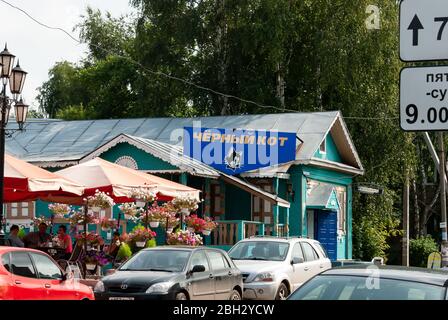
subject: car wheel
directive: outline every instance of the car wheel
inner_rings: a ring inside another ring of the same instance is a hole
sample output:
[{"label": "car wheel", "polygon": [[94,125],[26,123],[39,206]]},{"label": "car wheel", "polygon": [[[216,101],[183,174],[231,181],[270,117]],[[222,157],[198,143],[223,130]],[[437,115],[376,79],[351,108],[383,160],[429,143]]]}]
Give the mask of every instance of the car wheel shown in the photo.
[{"label": "car wheel", "polygon": [[241,296],[239,292],[237,290],[233,290],[232,294],[230,296],[229,300],[241,300]]},{"label": "car wheel", "polygon": [[286,299],[289,295],[289,291],[287,287],[284,283],[281,283],[277,292],[276,299],[277,300],[286,300]]},{"label": "car wheel", "polygon": [[180,292],[176,294],[175,299],[176,300],[188,300],[188,299],[187,295],[183,292]]}]

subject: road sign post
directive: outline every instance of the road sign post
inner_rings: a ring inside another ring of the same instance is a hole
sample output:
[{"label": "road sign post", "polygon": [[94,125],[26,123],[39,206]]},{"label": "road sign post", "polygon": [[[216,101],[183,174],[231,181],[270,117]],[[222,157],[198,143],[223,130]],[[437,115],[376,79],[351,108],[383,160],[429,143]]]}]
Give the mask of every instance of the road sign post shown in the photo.
[{"label": "road sign post", "polygon": [[404,61],[410,62],[415,61],[442,60],[448,59],[448,1],[444,0],[403,0],[400,5],[400,58]]}]

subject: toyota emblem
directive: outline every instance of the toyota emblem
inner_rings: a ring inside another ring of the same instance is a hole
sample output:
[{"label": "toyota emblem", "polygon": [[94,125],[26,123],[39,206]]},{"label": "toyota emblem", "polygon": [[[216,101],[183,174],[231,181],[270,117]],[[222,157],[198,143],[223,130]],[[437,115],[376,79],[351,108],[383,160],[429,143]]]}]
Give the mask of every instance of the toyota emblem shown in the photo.
[{"label": "toyota emblem", "polygon": [[121,288],[122,290],[126,290],[128,287],[128,285],[123,283],[121,286]]}]

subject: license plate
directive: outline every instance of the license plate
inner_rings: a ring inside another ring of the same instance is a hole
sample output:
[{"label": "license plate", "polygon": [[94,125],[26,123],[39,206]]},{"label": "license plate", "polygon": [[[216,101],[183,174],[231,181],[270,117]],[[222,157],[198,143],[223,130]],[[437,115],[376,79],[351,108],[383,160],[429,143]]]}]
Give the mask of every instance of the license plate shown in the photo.
[{"label": "license plate", "polygon": [[109,297],[109,300],[134,300],[134,297]]}]

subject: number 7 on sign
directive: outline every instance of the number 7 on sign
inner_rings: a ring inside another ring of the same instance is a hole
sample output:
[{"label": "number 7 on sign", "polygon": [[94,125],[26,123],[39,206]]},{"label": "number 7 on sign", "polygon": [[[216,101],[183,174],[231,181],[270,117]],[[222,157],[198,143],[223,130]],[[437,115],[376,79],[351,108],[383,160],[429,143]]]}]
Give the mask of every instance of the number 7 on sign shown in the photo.
[{"label": "number 7 on sign", "polygon": [[442,38],[443,32],[446,25],[448,21],[448,17],[437,17],[433,20],[436,22],[442,22],[442,26],[441,24],[437,37],[438,38],[436,39],[440,41]]}]

